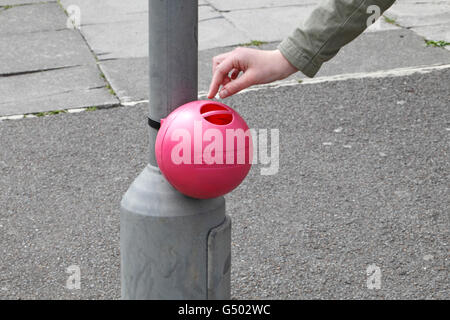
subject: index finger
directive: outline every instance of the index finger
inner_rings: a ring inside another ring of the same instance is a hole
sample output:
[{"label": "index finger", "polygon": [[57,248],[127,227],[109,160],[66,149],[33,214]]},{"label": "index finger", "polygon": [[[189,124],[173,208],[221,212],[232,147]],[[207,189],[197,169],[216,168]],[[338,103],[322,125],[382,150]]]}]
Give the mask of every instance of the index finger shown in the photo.
[{"label": "index finger", "polygon": [[217,93],[225,77],[227,77],[229,72],[234,68],[233,65],[233,58],[228,56],[225,60],[216,67],[211,83],[209,90],[208,97],[210,99],[214,97]]},{"label": "index finger", "polygon": [[212,75],[214,75],[216,67],[224,60],[229,56],[231,52],[227,52],[216,56],[213,58],[212,69]]}]

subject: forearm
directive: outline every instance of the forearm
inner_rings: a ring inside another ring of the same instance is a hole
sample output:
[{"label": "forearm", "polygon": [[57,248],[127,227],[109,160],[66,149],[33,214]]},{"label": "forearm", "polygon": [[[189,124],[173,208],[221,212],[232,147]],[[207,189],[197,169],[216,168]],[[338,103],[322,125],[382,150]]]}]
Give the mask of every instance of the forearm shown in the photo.
[{"label": "forearm", "polygon": [[312,12],[309,18],[288,37],[279,44],[278,48],[289,62],[308,77],[312,77],[317,73],[324,62],[329,60],[336,55],[340,48],[350,42],[363,32],[370,24],[370,18],[373,13],[367,9],[374,5],[380,7],[380,15],[391,6],[396,0],[326,0]]}]

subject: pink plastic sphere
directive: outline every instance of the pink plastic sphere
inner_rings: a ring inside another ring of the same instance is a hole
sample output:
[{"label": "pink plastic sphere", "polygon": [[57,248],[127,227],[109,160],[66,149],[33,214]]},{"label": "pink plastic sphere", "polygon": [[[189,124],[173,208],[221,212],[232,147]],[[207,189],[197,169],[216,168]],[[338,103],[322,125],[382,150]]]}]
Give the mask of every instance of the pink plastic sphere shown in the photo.
[{"label": "pink plastic sphere", "polygon": [[231,108],[219,102],[206,100],[190,102],[176,109],[166,118],[161,120],[161,127],[157,136],[155,150],[158,166],[163,174],[172,186],[185,195],[200,199],[214,198],[225,194],[236,188],[244,179],[247,175],[251,166],[253,150],[252,138],[247,124],[238,113]]}]

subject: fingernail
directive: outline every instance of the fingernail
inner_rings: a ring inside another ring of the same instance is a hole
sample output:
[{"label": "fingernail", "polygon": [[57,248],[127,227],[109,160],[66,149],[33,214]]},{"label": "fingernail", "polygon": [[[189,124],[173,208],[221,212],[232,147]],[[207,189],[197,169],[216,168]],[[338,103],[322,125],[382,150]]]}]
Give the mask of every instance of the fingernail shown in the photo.
[{"label": "fingernail", "polygon": [[228,91],[225,89],[224,89],[220,92],[220,96],[222,99],[228,96]]}]

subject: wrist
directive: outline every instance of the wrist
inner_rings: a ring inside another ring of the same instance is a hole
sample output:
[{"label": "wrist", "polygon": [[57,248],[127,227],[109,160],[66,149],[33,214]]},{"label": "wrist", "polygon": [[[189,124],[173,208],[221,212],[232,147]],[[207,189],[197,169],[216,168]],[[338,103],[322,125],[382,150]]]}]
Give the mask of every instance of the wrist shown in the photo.
[{"label": "wrist", "polygon": [[296,67],[291,64],[281,52],[280,50],[276,49],[272,51],[276,61],[279,68],[279,72],[281,73],[281,79],[283,79],[299,71]]}]

